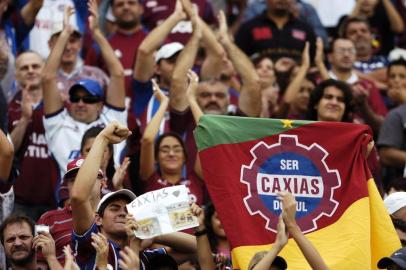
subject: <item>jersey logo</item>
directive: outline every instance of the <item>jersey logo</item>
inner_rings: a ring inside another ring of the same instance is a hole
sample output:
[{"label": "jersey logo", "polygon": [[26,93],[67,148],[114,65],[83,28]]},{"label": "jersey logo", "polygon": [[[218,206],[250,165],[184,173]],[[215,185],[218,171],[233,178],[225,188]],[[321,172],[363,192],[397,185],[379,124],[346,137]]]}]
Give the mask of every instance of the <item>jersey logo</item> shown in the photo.
[{"label": "jersey logo", "polygon": [[270,28],[266,27],[257,27],[252,30],[252,32],[253,38],[256,40],[261,40],[272,39],[272,32]]},{"label": "jersey logo", "polygon": [[306,39],[306,32],[300,30],[294,29],[292,31],[292,36],[296,39],[303,41]]},{"label": "jersey logo", "polygon": [[278,218],[281,212],[282,206],[280,202],[277,198],[277,192],[286,190],[293,194],[297,202],[297,210],[296,217],[298,225],[304,233],[313,231],[318,228],[317,221],[323,216],[332,216],[336,210],[339,204],[334,198],[334,191],[341,186],[340,176],[337,170],[330,169],[326,163],[326,159],[329,153],[315,142],[310,146],[303,145],[298,142],[298,136],[294,135],[279,135],[279,142],[268,146],[265,142],[258,142],[250,151],[253,158],[250,165],[242,165],[241,172],[240,181],[248,186],[247,190],[248,194],[244,199],[244,203],[250,215],[258,214],[266,221],[265,228],[276,233]]}]

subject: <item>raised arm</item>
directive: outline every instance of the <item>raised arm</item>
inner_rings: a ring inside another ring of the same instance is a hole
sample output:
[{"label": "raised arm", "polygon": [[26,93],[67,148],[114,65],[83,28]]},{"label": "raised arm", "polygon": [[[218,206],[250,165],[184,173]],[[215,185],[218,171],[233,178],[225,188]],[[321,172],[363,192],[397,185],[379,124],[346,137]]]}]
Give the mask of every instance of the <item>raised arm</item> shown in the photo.
[{"label": "raised arm", "polygon": [[154,172],[155,170],[154,144],[156,136],[158,132],[160,124],[164,116],[169,103],[169,100],[161,90],[155,80],[152,80],[154,94],[157,99],[160,103],[160,105],[157,111],[151,120],[146,127],[143,135],[141,143],[140,158],[140,177],[142,181],[147,181]]},{"label": "raised arm", "polygon": [[285,222],[288,231],[295,241],[296,242],[305,258],[313,270],[327,270],[329,269],[320,255],[316,249],[313,245],[303,234],[297,224],[295,219],[296,209],[296,202],[293,196],[288,192],[284,191],[277,194],[281,198],[283,207],[282,212],[283,221]]},{"label": "raised arm", "polygon": [[288,241],[288,237],[285,226],[285,225],[281,215],[277,226],[277,234],[275,242],[272,246],[272,247],[260,261],[251,268],[248,269],[250,270],[267,270],[271,269],[271,266],[273,262],[279,253],[287,243]]},{"label": "raised arm", "polygon": [[31,0],[25,4],[20,13],[25,25],[30,26],[34,24],[36,16],[41,8],[44,0]]},{"label": "raised arm", "polygon": [[153,29],[142,42],[139,47],[137,53],[137,57],[134,66],[133,77],[137,80],[143,82],[147,81],[153,76],[154,72],[154,66],[155,64],[153,56],[156,50],[160,47],[175,25],[182,20],[186,19],[186,15],[183,10],[180,0],[177,0],[175,10],[164,22]]},{"label": "raised arm", "polygon": [[400,15],[396,9],[391,1],[392,0],[382,0],[383,5],[386,11],[388,19],[390,23],[391,30],[396,33],[402,33],[404,30],[404,24],[402,19]]},{"label": "raised arm", "polygon": [[[191,37],[186,45],[178,57],[173,72],[172,76],[172,80],[170,92],[170,107],[178,111],[183,111],[187,109],[188,105],[185,93],[187,86],[187,79],[186,75],[189,69],[193,67],[199,46],[200,40],[202,36],[202,30],[198,16],[196,12],[192,10],[191,6],[186,6],[185,5],[185,9],[192,22],[193,29],[193,33]],[[190,5],[190,2],[186,4]]]},{"label": "raised arm", "polygon": [[28,92],[30,90],[28,90],[30,86],[26,85],[22,91],[21,110],[21,116],[17,123],[13,128],[13,129],[10,134],[10,136],[14,146],[16,152],[18,151],[24,138],[27,128],[32,119],[33,107],[32,109],[33,104],[32,100]]},{"label": "raised arm", "polygon": [[288,104],[289,104],[294,100],[296,96],[299,92],[301,85],[306,76],[308,70],[310,66],[309,45],[307,41],[304,48],[304,49],[302,53],[302,60],[301,65],[296,75],[290,83],[287,88],[283,97],[284,102]]},{"label": "raised arm", "polygon": [[43,79],[42,77],[43,87],[44,111],[45,115],[52,114],[62,109],[64,105],[57,86],[57,70],[58,70],[63,52],[73,30],[72,26],[69,25],[69,17],[75,12],[71,6],[67,6],[64,13],[63,26],[63,30],[59,35],[57,40],[54,46],[51,51],[43,70]]},{"label": "raised arm", "polygon": [[212,252],[206,230],[204,221],[205,219],[204,210],[194,203],[193,203],[191,207],[192,213],[198,218],[199,222],[199,226],[195,229],[195,233],[197,245],[197,256],[199,265],[202,270],[211,270],[215,269],[215,266],[212,255]]},{"label": "raised arm", "polygon": [[14,150],[13,146],[9,141],[6,136],[0,128],[0,180],[7,180],[9,177],[12,165]]},{"label": "raised arm", "polygon": [[128,129],[117,122],[113,121],[97,136],[87,157],[79,170],[73,185],[71,195],[71,203],[73,219],[73,226],[75,233],[82,234],[88,230],[94,221],[94,211],[89,200],[90,195],[97,179],[100,166],[105,150],[109,143],[116,144],[126,139],[131,133]]},{"label": "raised arm", "polygon": [[259,116],[261,110],[261,106],[259,106],[261,98],[260,86],[259,83],[259,78],[252,63],[245,53],[240,50],[231,40],[228,34],[228,29],[224,13],[223,11],[220,11],[219,16],[219,22],[220,26],[219,33],[219,39],[226,51],[238,73],[242,79],[242,86],[239,99],[239,106],[242,112],[249,116],[254,117]]},{"label": "raised arm", "polygon": [[203,62],[200,73],[201,78],[204,79],[217,78],[222,71],[223,63],[223,59],[225,55],[224,49],[217,39],[215,35],[209,26],[200,18],[199,18],[202,28],[202,37],[201,41],[206,53],[206,57]]},{"label": "raised arm", "polygon": [[99,46],[101,50],[102,55],[108,69],[110,76],[110,80],[106,94],[106,103],[117,108],[125,108],[125,90],[124,73],[124,69],[121,63],[115,54],[112,48],[104,36],[102,32],[99,27],[99,20],[98,9],[96,0],[89,0],[88,4],[89,14],[89,24],[92,35],[94,39]]},{"label": "raised arm", "polygon": [[324,47],[322,39],[319,36],[316,40],[316,51],[314,61],[317,68],[319,72],[322,79],[322,80],[326,80],[330,78],[328,71],[324,63]]},{"label": "raised arm", "polygon": [[[189,80],[189,86],[188,86],[186,95],[196,124],[197,125],[202,115],[204,114],[197,102],[196,97],[196,91],[198,86],[199,80],[199,78],[196,73],[191,70],[189,70],[187,74],[187,76]],[[203,180],[203,176],[200,159],[198,154],[196,154],[196,158],[194,166],[194,170],[197,176],[198,175]]]}]

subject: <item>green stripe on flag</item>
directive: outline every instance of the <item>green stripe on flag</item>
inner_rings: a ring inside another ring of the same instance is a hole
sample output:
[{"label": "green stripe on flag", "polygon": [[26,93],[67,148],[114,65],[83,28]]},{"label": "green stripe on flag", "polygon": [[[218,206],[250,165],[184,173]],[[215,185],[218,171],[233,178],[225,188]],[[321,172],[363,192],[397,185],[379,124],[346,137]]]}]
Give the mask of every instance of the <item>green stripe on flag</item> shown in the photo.
[{"label": "green stripe on flag", "polygon": [[238,143],[262,138],[285,132],[293,128],[297,128],[307,124],[314,123],[314,121],[293,120],[283,119],[255,118],[230,116],[208,115],[202,116],[194,133],[195,140],[199,151],[221,144],[227,144]]}]

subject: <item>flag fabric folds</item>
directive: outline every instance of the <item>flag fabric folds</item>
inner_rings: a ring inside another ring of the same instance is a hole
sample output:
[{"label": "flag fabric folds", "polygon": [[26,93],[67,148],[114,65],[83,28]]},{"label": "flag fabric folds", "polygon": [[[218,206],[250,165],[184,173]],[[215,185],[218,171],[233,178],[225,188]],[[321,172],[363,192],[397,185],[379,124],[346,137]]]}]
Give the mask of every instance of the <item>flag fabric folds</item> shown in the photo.
[{"label": "flag fabric folds", "polygon": [[[331,122],[319,122],[206,115],[202,117],[195,131],[195,136],[203,171],[204,179],[231,246],[234,269],[247,269],[250,260],[257,252],[270,249],[275,239],[277,220],[281,212],[281,205],[276,196],[277,191],[287,190],[292,193],[298,203],[296,219],[299,226],[316,248],[331,269],[377,269],[376,264],[381,257],[389,255],[401,245],[368,168],[365,156],[368,143],[371,139],[371,132],[368,126],[356,124]],[[280,254],[288,262],[288,269],[311,269],[292,238]]]}]

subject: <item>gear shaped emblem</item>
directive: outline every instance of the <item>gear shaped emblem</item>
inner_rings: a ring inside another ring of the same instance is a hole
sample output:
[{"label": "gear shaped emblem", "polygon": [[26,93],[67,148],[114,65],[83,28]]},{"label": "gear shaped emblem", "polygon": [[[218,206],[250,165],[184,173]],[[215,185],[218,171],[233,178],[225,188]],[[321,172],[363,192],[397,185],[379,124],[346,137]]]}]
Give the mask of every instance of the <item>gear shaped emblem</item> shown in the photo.
[{"label": "gear shaped emblem", "polygon": [[338,170],[329,168],[325,161],[329,153],[316,143],[308,146],[299,143],[297,135],[280,134],[278,143],[268,145],[262,141],[256,144],[250,151],[253,158],[249,165],[241,165],[240,181],[247,185],[247,195],[243,200],[250,215],[258,214],[266,221],[265,228],[276,233],[278,217],[281,212],[281,204],[277,198],[276,192],[286,190],[293,194],[297,202],[297,222],[303,233],[311,232],[318,228],[317,221],[324,216],[332,217],[339,204],[334,198],[334,191],[342,185]]}]

